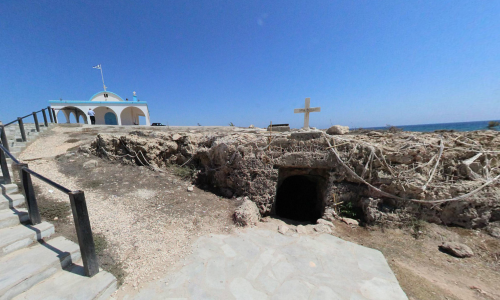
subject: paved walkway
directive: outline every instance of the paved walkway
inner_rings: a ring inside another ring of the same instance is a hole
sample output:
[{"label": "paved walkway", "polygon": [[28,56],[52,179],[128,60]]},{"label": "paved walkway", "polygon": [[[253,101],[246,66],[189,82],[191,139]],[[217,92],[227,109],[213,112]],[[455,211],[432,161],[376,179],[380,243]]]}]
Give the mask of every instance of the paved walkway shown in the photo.
[{"label": "paved walkway", "polygon": [[193,253],[184,261],[179,263],[178,270],[170,275],[141,289],[136,296],[127,295],[124,299],[255,299],[261,300],[268,299],[349,299],[353,300],[370,299],[407,299],[381,252],[345,241],[328,234],[323,234],[314,236],[304,235],[285,236],[273,231],[258,229],[248,229],[236,235],[214,235],[200,238],[193,246]]}]

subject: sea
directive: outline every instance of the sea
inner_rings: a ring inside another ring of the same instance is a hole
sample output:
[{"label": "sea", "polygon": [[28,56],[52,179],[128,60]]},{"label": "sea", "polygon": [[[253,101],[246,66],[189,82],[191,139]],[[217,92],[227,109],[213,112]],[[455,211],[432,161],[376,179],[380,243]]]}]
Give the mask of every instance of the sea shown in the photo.
[{"label": "sea", "polygon": [[[451,130],[463,132],[465,131],[488,130],[488,123],[491,121],[474,121],[472,122],[467,122],[445,123],[431,124],[411,125],[407,125],[395,126],[405,131],[424,132],[433,132],[437,130]],[[364,128],[367,129],[387,129],[388,126],[384,127],[380,127]],[[495,127],[491,130],[500,130],[500,127]],[[500,121],[496,120],[496,121],[500,122]]]}]

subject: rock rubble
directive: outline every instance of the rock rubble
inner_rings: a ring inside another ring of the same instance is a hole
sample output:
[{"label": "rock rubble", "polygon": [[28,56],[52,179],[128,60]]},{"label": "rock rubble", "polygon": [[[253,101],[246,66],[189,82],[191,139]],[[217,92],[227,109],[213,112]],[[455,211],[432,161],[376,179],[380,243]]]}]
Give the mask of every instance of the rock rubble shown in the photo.
[{"label": "rock rubble", "polygon": [[[497,181],[481,187],[500,173],[500,135],[497,131],[426,133],[364,131],[338,135],[329,135],[319,130],[273,133],[252,129],[241,130],[232,132],[179,132],[137,131],[121,135],[99,134],[88,150],[99,156],[128,163],[149,166],[154,169],[161,169],[173,164],[189,166],[198,170],[196,181],[200,186],[214,191],[226,197],[249,197],[257,206],[262,217],[270,214],[274,203],[279,172],[283,168],[324,169],[328,171],[328,185],[324,202],[325,215],[333,208],[336,200],[352,202],[354,206],[362,210],[364,223],[400,223],[415,217],[434,223],[460,226],[468,228],[481,228],[500,220],[500,191]],[[378,189],[401,198],[429,201],[454,198],[480,189],[464,199],[439,203],[419,203],[388,198],[367,186],[345,169],[330,149],[335,149],[342,161],[362,179]]]}]

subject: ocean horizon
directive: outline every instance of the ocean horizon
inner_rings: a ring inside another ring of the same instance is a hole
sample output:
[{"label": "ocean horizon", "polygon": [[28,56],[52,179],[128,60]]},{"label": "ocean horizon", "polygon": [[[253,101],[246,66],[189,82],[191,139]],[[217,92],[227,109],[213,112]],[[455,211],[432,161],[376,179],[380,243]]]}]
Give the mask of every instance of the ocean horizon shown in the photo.
[{"label": "ocean horizon", "polygon": [[[459,122],[449,123],[422,124],[414,125],[390,125],[382,127],[375,127],[363,128],[366,129],[370,129],[383,130],[393,126],[402,129],[403,131],[424,132],[433,132],[437,130],[451,130],[463,132],[470,131],[484,130],[488,130],[488,123],[492,121],[500,122],[500,120],[489,120],[487,121]],[[491,130],[500,130],[500,127],[496,127]]]}]

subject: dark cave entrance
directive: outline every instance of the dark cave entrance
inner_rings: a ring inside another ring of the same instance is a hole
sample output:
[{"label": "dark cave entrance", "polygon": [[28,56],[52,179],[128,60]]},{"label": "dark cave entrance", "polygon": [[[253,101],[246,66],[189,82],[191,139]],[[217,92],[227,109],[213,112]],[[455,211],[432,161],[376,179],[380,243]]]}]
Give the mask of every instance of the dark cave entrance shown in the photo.
[{"label": "dark cave entrance", "polygon": [[324,179],[320,176],[306,175],[293,175],[283,179],[278,186],[274,208],[277,216],[301,222],[310,222],[315,223],[317,219],[321,218],[324,209],[323,196],[323,191],[322,191]]}]

